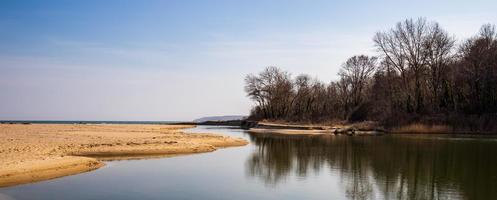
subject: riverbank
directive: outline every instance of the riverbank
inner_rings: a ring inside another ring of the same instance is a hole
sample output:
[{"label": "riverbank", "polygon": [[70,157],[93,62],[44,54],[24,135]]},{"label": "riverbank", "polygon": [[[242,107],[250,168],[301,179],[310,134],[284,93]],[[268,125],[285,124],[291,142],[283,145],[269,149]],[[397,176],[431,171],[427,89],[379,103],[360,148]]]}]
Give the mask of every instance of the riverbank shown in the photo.
[{"label": "riverbank", "polygon": [[351,124],[337,124],[332,126],[328,125],[317,124],[293,124],[277,122],[258,122],[253,124],[252,122],[253,126],[249,128],[249,132],[257,134],[269,134],[292,135],[310,135],[333,134],[362,135],[382,135],[385,131],[372,122],[367,122]]},{"label": "riverbank", "polygon": [[104,125],[86,124],[0,124],[0,169],[0,187],[10,186],[55,178],[94,170],[104,165],[100,158],[108,159],[113,158],[123,158],[197,153],[214,151],[219,148],[235,146],[242,146],[249,143],[243,139],[211,134],[185,134],[181,129],[195,127],[187,125],[168,125],[108,124]]},{"label": "riverbank", "polygon": [[484,131],[473,131],[469,129],[458,129],[445,125],[432,125],[417,123],[410,124],[396,127],[386,128],[375,122],[369,121],[354,123],[337,123],[332,125],[322,124],[299,124],[283,122],[280,121],[276,122],[269,121],[257,122],[254,121],[249,123],[251,126],[247,128],[251,133],[262,134],[300,135],[338,134],[355,135],[365,136],[370,135],[395,134],[457,134],[480,135],[496,135],[496,132]]}]

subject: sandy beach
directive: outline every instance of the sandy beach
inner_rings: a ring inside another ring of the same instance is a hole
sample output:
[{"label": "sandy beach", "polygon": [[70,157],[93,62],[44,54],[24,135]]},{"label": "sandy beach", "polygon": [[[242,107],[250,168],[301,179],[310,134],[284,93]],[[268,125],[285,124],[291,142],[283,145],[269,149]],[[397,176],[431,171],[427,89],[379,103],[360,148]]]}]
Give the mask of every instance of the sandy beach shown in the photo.
[{"label": "sandy beach", "polygon": [[249,142],[242,139],[212,134],[198,133],[184,133],[181,129],[194,127],[185,125],[137,125],[109,124],[103,125],[81,124],[31,124],[27,125],[19,124],[0,124],[0,182],[0,187],[10,186],[55,178],[94,170],[105,164],[100,160],[109,159],[122,159],[149,156],[159,156],[196,153],[213,151],[219,148],[245,145]]}]

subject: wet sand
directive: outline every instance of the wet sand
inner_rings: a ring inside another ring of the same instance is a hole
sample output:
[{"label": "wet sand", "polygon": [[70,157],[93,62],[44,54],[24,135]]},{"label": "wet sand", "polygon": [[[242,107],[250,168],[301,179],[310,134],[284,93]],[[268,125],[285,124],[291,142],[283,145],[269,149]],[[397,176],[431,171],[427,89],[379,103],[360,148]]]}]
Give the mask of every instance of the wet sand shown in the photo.
[{"label": "wet sand", "polygon": [[62,124],[32,124],[28,125],[18,124],[0,124],[0,187],[10,186],[55,178],[94,170],[105,164],[100,160],[113,159],[124,159],[136,157],[175,155],[215,151],[218,148],[247,145],[247,141],[243,139],[211,134],[194,133],[196,134],[184,133],[181,129],[194,127],[186,125],[130,125],[116,124],[102,125],[80,124],[76,125]]}]

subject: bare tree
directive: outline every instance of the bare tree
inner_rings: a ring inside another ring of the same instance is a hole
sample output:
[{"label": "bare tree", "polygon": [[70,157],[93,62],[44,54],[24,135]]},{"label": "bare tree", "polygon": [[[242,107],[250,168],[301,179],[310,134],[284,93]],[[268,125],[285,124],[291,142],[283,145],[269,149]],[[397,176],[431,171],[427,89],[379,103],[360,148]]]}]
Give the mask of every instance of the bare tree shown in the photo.
[{"label": "bare tree", "polygon": [[301,119],[304,117],[306,110],[307,106],[306,105],[310,103],[311,99],[310,100],[311,90],[311,78],[310,76],[305,74],[301,74],[295,78],[294,82],[296,93],[295,97],[292,102],[292,109],[293,107],[292,113],[293,117],[297,119]]},{"label": "bare tree", "polygon": [[475,113],[497,112],[497,34],[494,26],[486,23],[480,30],[479,35],[464,42],[460,49],[460,54],[461,58],[459,63],[460,67],[459,80],[469,83],[462,86],[465,90],[460,94],[462,103],[467,105],[466,108],[466,112]]},{"label": "bare tree", "polygon": [[291,77],[289,73],[282,70],[276,67],[268,67],[258,75],[248,75],[245,79],[246,84],[245,86],[245,90],[250,98],[256,101],[262,112],[264,118],[276,118],[285,117],[289,108],[290,101],[293,95],[292,90],[293,85],[291,81]]},{"label": "bare tree", "polygon": [[[426,39],[426,43],[425,45],[427,57],[428,77],[428,85],[430,89],[431,93],[431,97],[432,109],[435,109],[443,104],[447,104],[448,97],[442,97],[443,90],[447,90],[447,84],[448,67],[450,63],[453,59],[453,52],[455,41],[456,40],[452,37],[436,23],[430,27],[430,33]],[[446,95],[449,91],[445,91]]]},{"label": "bare tree", "polygon": [[[436,23],[428,23],[423,17],[416,20],[410,19],[398,23],[395,28],[387,32],[378,32],[374,38],[375,45],[380,52],[382,52],[383,56],[400,74],[402,78],[405,91],[409,92],[405,95],[405,99],[407,106],[407,111],[409,112],[412,106],[415,112],[419,112],[422,110],[424,102],[422,91],[423,78],[424,72],[428,62],[427,44],[429,44],[430,34],[433,27],[438,26]],[[409,75],[413,77],[412,84]]]},{"label": "bare tree", "polygon": [[348,87],[350,97],[353,108],[354,107],[359,105],[363,102],[366,95],[365,91],[368,83],[370,82],[371,78],[375,71],[377,67],[377,57],[370,57],[363,55],[358,56],[354,56],[348,59],[342,66],[339,72],[339,77],[340,75],[345,82],[345,80],[350,82],[350,87]]}]

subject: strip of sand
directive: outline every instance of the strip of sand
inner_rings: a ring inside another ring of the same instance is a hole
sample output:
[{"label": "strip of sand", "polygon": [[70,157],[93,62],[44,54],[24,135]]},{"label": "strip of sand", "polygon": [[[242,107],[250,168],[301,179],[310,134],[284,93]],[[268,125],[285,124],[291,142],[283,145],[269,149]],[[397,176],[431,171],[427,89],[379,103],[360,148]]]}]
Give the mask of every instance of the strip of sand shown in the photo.
[{"label": "strip of sand", "polygon": [[193,126],[177,125],[125,125],[121,124],[101,125],[80,124],[76,125],[62,124],[33,124],[29,125],[15,124],[0,124],[0,187],[10,186],[55,178],[94,170],[104,165],[100,158],[119,158],[123,159],[135,157],[167,155],[196,153],[213,151],[218,148],[247,145],[247,141],[243,139],[212,134],[197,133],[193,134],[181,132],[181,129],[194,127]]},{"label": "strip of sand", "polygon": [[377,130],[374,124],[370,122],[366,122],[353,124],[338,124],[334,126],[320,125],[312,125],[288,124],[265,122],[258,122],[256,126],[252,128],[250,128],[248,132],[258,134],[268,134],[291,135],[312,135],[335,134],[357,135],[362,136],[379,135],[383,134],[383,130]]},{"label": "strip of sand", "polygon": [[313,130],[293,129],[287,129],[267,128],[252,128],[247,131],[251,133],[262,134],[270,134],[289,135],[315,135],[330,134],[334,133],[330,130]]}]

